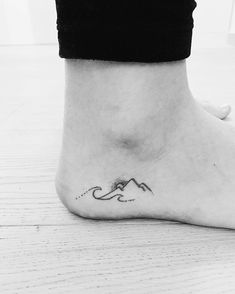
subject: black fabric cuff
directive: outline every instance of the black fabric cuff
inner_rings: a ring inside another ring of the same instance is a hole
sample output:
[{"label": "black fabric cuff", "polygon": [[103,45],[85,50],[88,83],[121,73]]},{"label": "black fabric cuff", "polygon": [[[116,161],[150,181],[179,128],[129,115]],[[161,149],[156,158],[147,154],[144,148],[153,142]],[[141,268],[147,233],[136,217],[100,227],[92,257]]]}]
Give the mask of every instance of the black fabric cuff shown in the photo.
[{"label": "black fabric cuff", "polygon": [[164,29],[160,30],[156,30],[153,28],[127,28],[123,29],[113,28],[111,30],[108,28],[81,28],[74,31],[67,31],[59,30],[58,34],[59,44],[59,54],[61,58],[78,59],[93,59],[119,61],[142,62],[159,62],[179,60],[184,59],[190,56],[191,51],[192,29],[188,28],[184,28],[176,30]]},{"label": "black fabric cuff", "polygon": [[193,23],[192,13],[196,6],[195,0],[101,0],[56,0],[57,8],[57,23],[59,47],[59,53],[60,57],[70,59],[91,59],[129,62],[155,62],[174,61],[187,58],[191,52],[191,47]]}]

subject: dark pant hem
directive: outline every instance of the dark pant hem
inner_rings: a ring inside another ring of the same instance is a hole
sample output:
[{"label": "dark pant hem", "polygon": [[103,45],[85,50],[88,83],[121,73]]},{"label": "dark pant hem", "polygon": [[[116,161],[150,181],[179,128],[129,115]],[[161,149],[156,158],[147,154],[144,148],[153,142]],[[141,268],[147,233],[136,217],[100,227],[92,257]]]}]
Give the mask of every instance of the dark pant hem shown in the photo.
[{"label": "dark pant hem", "polygon": [[81,28],[80,30],[72,31],[66,31],[60,30],[58,34],[59,44],[59,53],[60,57],[70,59],[85,59],[118,61],[127,62],[164,62],[184,59],[190,56],[191,51],[192,29],[166,30],[161,31],[152,29],[148,29],[140,31],[136,29],[130,30],[119,30],[111,31],[108,29],[104,30],[92,29],[91,28],[87,29]]}]

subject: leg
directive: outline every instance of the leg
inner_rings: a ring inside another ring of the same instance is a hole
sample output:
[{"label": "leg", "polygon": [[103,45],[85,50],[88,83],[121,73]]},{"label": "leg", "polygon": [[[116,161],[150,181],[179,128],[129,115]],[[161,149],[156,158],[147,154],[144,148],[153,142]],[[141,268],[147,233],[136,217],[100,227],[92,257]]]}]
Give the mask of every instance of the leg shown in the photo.
[{"label": "leg", "polygon": [[165,58],[160,50],[155,57],[151,51],[148,56],[141,46],[140,56],[135,58],[144,62],[129,62],[125,50],[121,50],[120,61],[115,51],[114,61],[109,50],[109,60],[103,61],[96,56],[97,60],[88,60],[90,56],[83,56],[87,51],[77,52],[80,58],[66,59],[66,84],[64,130],[60,162],[56,178],[56,186],[59,197],[71,212],[84,217],[106,219],[135,218],[144,217],[175,220],[200,225],[235,228],[235,206],[234,201],[235,185],[234,181],[235,171],[235,130],[230,126],[210,115],[200,107],[191,94],[188,84],[185,59],[189,53],[188,49],[183,53],[163,51],[168,54]]},{"label": "leg", "polygon": [[[156,57],[155,52],[148,52],[147,58],[143,53],[139,56],[137,50],[144,52],[146,44],[143,36],[139,39],[139,35],[138,22],[138,17],[142,19],[142,26],[149,23],[149,19],[159,27],[158,33],[160,40],[153,36],[151,43],[146,36],[150,48],[156,49],[160,45],[155,43],[166,43],[161,40],[165,36],[161,36],[162,32],[159,32],[162,28],[156,21],[156,19],[165,19],[176,27],[178,20],[167,16],[174,11],[178,11],[181,16],[189,16],[194,5],[194,2],[190,0],[187,4],[168,1],[164,4],[160,1],[148,4],[144,3],[140,0],[136,1],[112,1],[113,9],[108,5],[108,1],[102,0],[96,3],[93,0],[88,2],[83,0],[74,1],[57,0],[58,22],[58,36],[62,45],[60,48],[60,56],[68,58],[94,58],[109,60],[142,60],[148,60],[152,55],[152,60],[156,62]],[[231,110],[230,106],[218,107],[206,102],[200,102],[201,106],[207,111],[218,118],[223,119],[227,117]],[[162,54],[165,60],[170,58],[174,60],[173,56],[177,52],[168,52],[172,46],[170,36],[168,40],[169,45],[166,44],[162,49],[158,49],[158,60]],[[177,47],[182,48],[179,52],[184,53],[187,57],[190,46],[190,37],[185,41],[182,36],[180,41]],[[105,28],[100,29],[94,28],[95,18],[99,23],[105,19],[108,24]],[[124,28],[117,30],[112,22],[113,18],[120,27],[120,20],[122,20]],[[148,35],[152,34],[156,35],[156,28],[147,31]],[[120,47],[120,43],[126,43],[129,45]],[[97,44],[104,44],[100,48]],[[170,11],[167,6],[172,6]],[[160,50],[167,52],[163,54]],[[188,21],[187,26],[191,26]],[[126,31],[129,27],[130,32]],[[163,23],[163,27],[167,25]],[[143,27],[140,31],[144,31]],[[132,33],[134,35],[131,40]],[[116,45],[112,44],[116,41]]]}]

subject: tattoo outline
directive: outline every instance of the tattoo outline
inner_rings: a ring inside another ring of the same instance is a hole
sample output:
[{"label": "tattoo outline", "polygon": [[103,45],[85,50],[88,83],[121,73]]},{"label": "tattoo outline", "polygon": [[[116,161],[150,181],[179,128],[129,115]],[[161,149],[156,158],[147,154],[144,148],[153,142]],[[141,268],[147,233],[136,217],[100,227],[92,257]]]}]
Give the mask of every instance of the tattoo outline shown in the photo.
[{"label": "tattoo outline", "polygon": [[[153,196],[153,193],[151,189],[144,183],[139,184],[134,178],[131,178],[130,180],[124,183],[122,182],[117,183],[113,189],[109,192],[103,195],[97,195],[97,191],[102,191],[102,189],[100,186],[96,186],[89,189],[85,192],[76,198],[76,199],[86,196],[84,195],[89,195],[93,197],[94,199],[99,200],[110,200],[115,199],[120,202],[131,202],[142,196],[150,195]],[[133,195],[137,195],[134,198]]]}]

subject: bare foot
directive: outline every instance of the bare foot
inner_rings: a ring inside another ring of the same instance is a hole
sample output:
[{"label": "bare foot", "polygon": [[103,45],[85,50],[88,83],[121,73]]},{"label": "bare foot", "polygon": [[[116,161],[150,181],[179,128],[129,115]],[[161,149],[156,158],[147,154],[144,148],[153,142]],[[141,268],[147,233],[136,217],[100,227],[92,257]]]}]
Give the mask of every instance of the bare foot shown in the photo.
[{"label": "bare foot", "polygon": [[56,179],[56,190],[63,204],[73,213],[86,218],[100,219],[151,218],[173,220],[192,224],[216,227],[235,228],[235,128],[216,118],[203,109],[199,103],[195,101],[187,87],[184,62],[153,66],[109,64],[109,65],[78,62],[67,62],[67,84],[63,144]]}]

